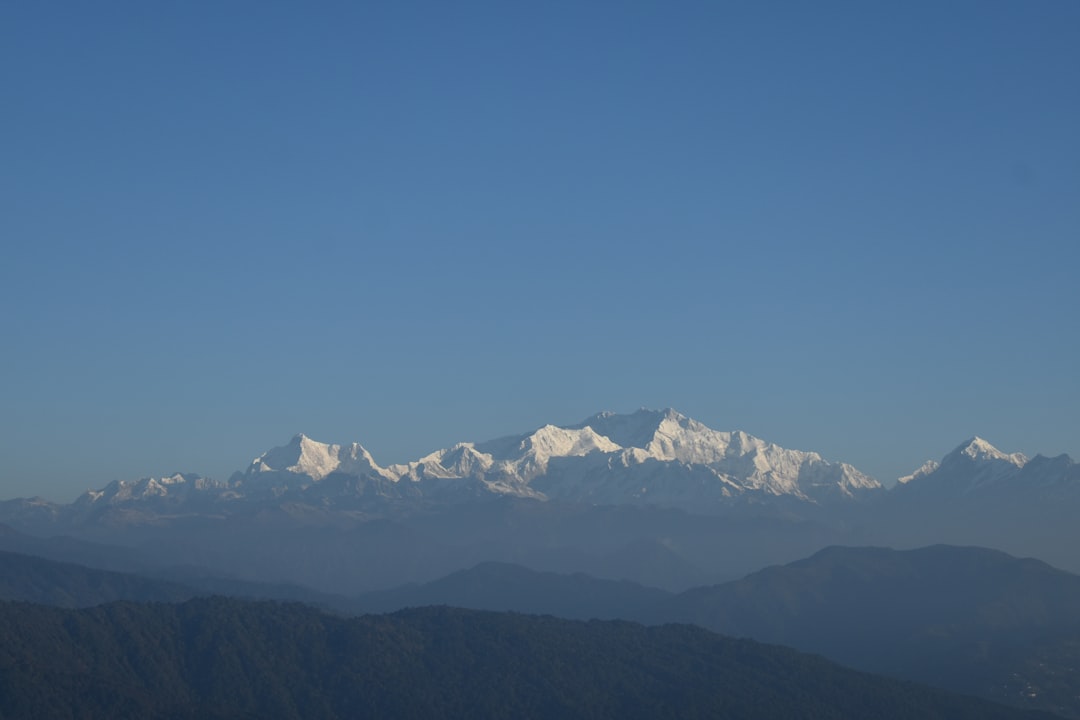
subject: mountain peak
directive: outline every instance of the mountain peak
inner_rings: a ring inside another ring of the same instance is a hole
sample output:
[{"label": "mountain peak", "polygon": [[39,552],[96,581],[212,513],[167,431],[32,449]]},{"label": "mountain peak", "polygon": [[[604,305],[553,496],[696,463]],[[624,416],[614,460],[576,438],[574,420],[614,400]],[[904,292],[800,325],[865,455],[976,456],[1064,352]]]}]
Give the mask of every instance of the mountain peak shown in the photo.
[{"label": "mountain peak", "polygon": [[978,452],[985,453],[996,453],[1001,452],[982,437],[975,435],[960,445],[966,453]]},{"label": "mountain peak", "polygon": [[984,462],[1003,461],[1020,468],[1027,462],[1028,458],[1020,453],[1007,454],[1001,451],[979,436],[974,436],[954,449],[943,461],[942,465],[951,460],[955,461],[962,458],[977,462]]},{"label": "mountain peak", "polygon": [[672,421],[680,424],[693,421],[671,408],[656,410],[645,408],[640,408],[632,413],[622,414],[606,411],[594,415],[567,429],[580,430],[588,427],[598,434],[624,448],[633,448],[648,449],[665,421]]},{"label": "mountain peak", "polygon": [[936,460],[929,460],[911,474],[896,479],[899,485],[905,485],[911,482],[927,476],[936,471],[941,466]]},{"label": "mountain peak", "polygon": [[982,492],[991,488],[1000,488],[1011,481],[1028,462],[1028,458],[1020,453],[1005,454],[980,436],[973,436],[962,443],[944,457],[940,463],[929,462],[914,473],[898,480],[898,487],[919,487],[921,492],[944,492],[947,496],[958,497],[969,493]]},{"label": "mountain peak", "polygon": [[[252,460],[246,471],[235,473],[219,488],[208,481],[178,475],[144,482],[146,492],[169,497],[189,494],[188,487],[218,489],[231,500],[247,496],[255,499],[300,498],[313,487],[309,497],[323,503],[371,489],[368,499],[407,500],[423,497],[434,502],[458,502],[484,493],[594,504],[645,504],[686,508],[690,510],[765,502],[780,495],[815,504],[879,489],[878,483],[848,465],[825,461],[818,453],[788,450],[742,432],[718,432],[670,407],[658,410],[644,408],[625,414],[603,411],[572,427],[546,424],[530,432],[477,443],[462,443],[426,455],[415,461],[381,468],[360,444],[330,444],[317,441],[301,432]],[[113,494],[128,496],[142,489],[121,482]],[[95,501],[108,493],[89,492],[87,501]]]},{"label": "mountain peak", "polygon": [[357,443],[346,446],[324,443],[314,440],[302,433],[298,433],[284,446],[275,447],[252,461],[247,471],[247,475],[284,472],[297,475],[306,475],[316,482],[337,471],[355,474],[369,472],[386,477],[385,471],[377,466],[368,451]]}]

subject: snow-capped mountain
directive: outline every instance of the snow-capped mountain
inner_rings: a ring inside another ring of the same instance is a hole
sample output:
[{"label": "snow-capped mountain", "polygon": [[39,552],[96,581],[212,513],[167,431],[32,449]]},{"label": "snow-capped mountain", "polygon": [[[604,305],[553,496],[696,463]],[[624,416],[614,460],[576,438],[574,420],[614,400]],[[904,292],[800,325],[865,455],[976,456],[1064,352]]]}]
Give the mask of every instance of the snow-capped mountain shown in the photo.
[{"label": "snow-capped mountain", "polygon": [[956,476],[964,476],[966,487],[963,492],[977,492],[982,489],[989,488],[1007,478],[1011,477],[1028,462],[1028,458],[1020,453],[1006,454],[981,438],[976,436],[960,446],[944,458],[936,472]]},{"label": "snow-capped mountain", "polygon": [[184,473],[114,482],[65,506],[36,498],[0,501],[0,522],[29,535],[73,537],[152,550],[152,563],[207,566],[242,577],[306,583],[338,593],[419,581],[485,560],[517,562],[568,572],[601,571],[611,576],[680,586],[801,557],[828,544],[913,546],[940,543],[991,546],[1076,568],[1074,547],[1080,546],[1080,466],[1065,455],[1053,458],[1004,453],[977,437],[965,442],[938,462],[928,463],[889,491],[850,465],[824,460],[818,453],[786,449],[739,431],[720,432],[673,410],[641,410],[627,414],[601,413],[569,426],[545,425],[529,432],[482,442],[462,442],[406,463],[383,466],[360,444],[328,444],[300,435],[262,454],[225,482]]},{"label": "snow-capped mountain", "polygon": [[822,500],[835,496],[851,498],[861,492],[881,489],[880,483],[847,464],[826,462],[818,453],[784,449],[743,432],[719,432],[673,410],[654,411],[644,409],[630,415],[601,413],[585,421],[581,427],[589,427],[628,448],[645,452],[632,455],[636,459],[707,467],[720,479],[744,491],[759,492],[774,496],[787,495],[809,500]]},{"label": "snow-capped mountain", "polygon": [[380,467],[361,445],[327,445],[298,434],[289,444],[271,450],[254,460],[246,472],[234,475],[229,484],[234,491],[270,490],[276,497],[289,492],[304,492],[332,476],[346,476],[376,482],[383,497],[419,492],[431,501],[452,496],[486,494],[594,504],[649,504],[701,511],[742,502],[761,502],[780,497],[811,503],[856,498],[882,489],[878,483],[849,465],[827,462],[816,453],[788,450],[741,432],[718,432],[673,410],[642,410],[626,415],[601,413],[568,428],[548,424],[532,432],[480,443],[466,442],[432,453],[410,463]]},{"label": "snow-capped mountain", "polygon": [[382,467],[361,444],[342,445],[321,443],[301,434],[255,458],[246,470],[221,483],[191,474],[115,482],[103,489],[87,491],[74,505],[82,515],[116,507],[160,508],[173,513],[186,506],[214,504],[224,511],[235,510],[246,502],[287,502],[378,513],[381,506],[428,506],[502,496],[594,505],[639,504],[708,512],[745,504],[760,506],[781,500],[812,506],[857,500],[881,491],[879,483],[847,464],[828,462],[816,453],[788,450],[741,432],[718,432],[671,409],[658,411],[645,409],[629,414],[600,413],[572,426],[546,425],[528,433],[477,443],[468,441],[429,454],[413,462]]},{"label": "snow-capped mountain", "polygon": [[983,501],[1012,499],[1026,503],[1041,498],[1072,496],[1080,495],[1080,466],[1066,454],[1051,458],[1040,455],[1030,459],[1020,453],[1005,453],[978,436],[959,445],[939,462],[929,461],[912,474],[899,479],[895,495],[900,500],[938,503],[965,499]]},{"label": "snow-capped mountain", "polygon": [[[818,453],[786,449],[739,431],[719,432],[674,410],[640,410],[626,415],[603,412],[569,426],[546,425],[531,432],[483,442],[463,442],[410,462],[383,467],[358,443],[344,445],[321,443],[301,434],[255,458],[246,470],[223,482],[186,474],[111,483],[101,490],[90,490],[71,505],[53,508],[56,517],[91,518],[105,511],[177,514],[211,511],[220,515],[254,511],[265,505],[316,508],[320,513],[342,511],[367,517],[470,502],[499,496],[584,505],[645,505],[704,513],[721,512],[741,507],[798,509],[854,507],[886,493],[877,481],[848,464],[826,461]],[[1014,487],[1080,487],[1080,482],[1061,482],[1080,473],[1068,456],[1052,459],[1003,453],[977,436],[959,446],[939,463],[931,462],[900,481],[894,494],[920,502],[998,493]],[[22,505],[9,504],[13,517]]]},{"label": "snow-capped mountain", "polygon": [[1071,568],[1080,568],[1075,548],[1080,547],[1080,526],[1075,522],[1080,510],[1080,466],[1065,454],[1050,458],[1038,454],[1029,460],[1024,454],[1003,452],[976,436],[959,445],[937,462],[929,462],[897,483],[865,518],[868,528],[872,526],[876,544],[909,547],[937,543],[994,547],[1022,556],[1035,556]]},{"label": "snow-capped mountain", "polygon": [[898,480],[898,488],[907,493],[916,492],[922,493],[931,492],[939,495],[962,496],[986,492],[1016,477],[1019,472],[1028,462],[1028,458],[1020,453],[1006,454],[983,439],[977,436],[964,442],[949,453],[939,462],[929,461],[913,473]]},{"label": "snow-capped mountain", "polygon": [[963,495],[985,491],[1015,476],[1028,461],[1019,451],[1011,454],[1002,452],[982,438],[975,436],[959,445],[939,462],[929,461],[913,473],[897,480],[897,487],[903,486],[904,492],[930,492]]},{"label": "snow-capped mountain", "polygon": [[158,478],[149,477],[136,480],[124,480],[114,481],[101,490],[88,490],[75,501],[74,506],[82,508],[93,506],[115,505],[135,501],[163,500],[175,504],[184,501],[193,493],[224,489],[227,484],[193,474],[176,473],[172,475]]},{"label": "snow-capped mountain", "polygon": [[905,485],[909,483],[920,479],[934,472],[940,467],[940,463],[935,460],[928,460],[911,474],[898,478],[897,485]]},{"label": "snow-capped mountain", "polygon": [[286,445],[274,448],[253,460],[245,473],[234,473],[229,483],[233,488],[262,489],[278,487],[283,489],[302,488],[322,480],[334,473],[355,476],[373,476],[387,480],[397,480],[392,475],[377,465],[368,451],[358,443],[347,445],[327,444],[315,441],[302,434],[297,434]]}]

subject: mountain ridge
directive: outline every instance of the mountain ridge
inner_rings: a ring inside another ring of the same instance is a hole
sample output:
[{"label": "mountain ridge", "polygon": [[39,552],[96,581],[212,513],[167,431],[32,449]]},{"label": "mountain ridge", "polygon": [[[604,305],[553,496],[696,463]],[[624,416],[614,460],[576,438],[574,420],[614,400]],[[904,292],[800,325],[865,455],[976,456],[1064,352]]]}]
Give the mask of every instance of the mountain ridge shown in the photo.
[{"label": "mountain ridge", "polygon": [[818,453],[788,450],[742,432],[720,432],[670,409],[598,414],[572,426],[544,425],[533,431],[478,443],[459,443],[406,464],[381,467],[361,444],[321,444],[302,434],[263,454],[226,482],[185,474],[113,483],[64,506],[34,498],[0,501],[0,522],[30,535],[71,537],[145,552],[151,562],[204,565],[245,580],[301,583],[329,593],[362,592],[427,580],[487,560],[509,561],[562,572],[584,572],[677,590],[736,577],[757,567],[796,560],[830,544],[912,547],[941,543],[992,547],[1079,570],[1080,467],[1069,456],[1025,458],[1004,453],[975,437],[889,490],[841,462],[827,462]]},{"label": "mountain ridge", "polygon": [[197,575],[168,582],[149,577],[91,570],[82,566],[2,553],[4,598],[65,607],[97,606],[115,600],[177,603],[198,596],[225,594],[239,598],[279,597],[338,611],[333,614],[445,612],[447,607],[582,619],[619,620],[674,627],[669,623],[689,621],[731,635],[794,646],[867,671],[880,672],[1014,705],[1063,713],[1067,717],[1080,717],[1074,691],[1080,626],[1080,578],[1040,562],[982,548],[939,545],[907,551],[884,548],[831,546],[795,562],[759,570],[735,582],[697,588],[677,595],[632,583],[537,571],[516,564],[486,562],[421,585],[409,585],[352,598],[323,596],[310,590],[238,583],[203,576],[196,587],[187,583]]},{"label": "mountain ridge", "polygon": [[1033,558],[1018,557],[994,549],[939,544],[907,550],[878,547],[829,546],[804,559],[759,570],[735,581],[688,590],[660,604],[649,619],[654,622],[690,622],[713,630],[818,653],[851,667],[937,685],[1027,707],[1040,707],[1080,718],[1080,701],[1075,690],[1080,682],[1080,576]]},{"label": "mountain ridge", "polygon": [[69,505],[21,499],[0,502],[0,521],[18,521],[19,516],[33,516],[38,523],[69,521],[154,522],[156,517],[189,513],[236,513],[249,502],[298,503],[333,512],[378,514],[507,496],[533,500],[598,505],[639,504],[678,508],[695,513],[725,512],[739,507],[804,511],[872,502],[889,495],[930,501],[1004,492],[1022,475],[1030,486],[1057,487],[1059,478],[1080,479],[1073,460],[1066,455],[1051,459],[1003,453],[979,436],[972,436],[938,461],[930,461],[889,489],[848,463],[827,461],[817,452],[786,449],[741,431],[717,431],[671,408],[652,410],[643,408],[625,415],[604,410],[570,426],[544,425],[532,431],[481,442],[462,442],[430,453],[412,461],[381,466],[362,444],[321,443],[302,433],[254,458],[247,468],[222,481],[187,473],[115,481],[101,489],[89,489]]},{"label": "mountain ridge", "polygon": [[649,628],[631,622],[565,620],[549,617],[436,608],[415,609],[382,616],[339,619],[298,605],[210,598],[175,604],[116,603],[82,611],[0,602],[1,713],[6,717],[58,717],[293,718],[416,717],[651,718],[725,717],[734,720],[768,717],[980,719],[1052,717],[846,669],[824,659],[783,648],[723,637],[685,624]]},{"label": "mountain ridge", "polygon": [[114,482],[99,490],[88,490],[72,504],[82,510],[140,502],[179,507],[201,495],[201,503],[226,508],[240,499],[302,497],[320,483],[324,488],[311,494],[324,506],[335,496],[328,488],[339,487],[338,495],[367,499],[365,508],[383,501],[408,501],[419,496],[434,503],[487,495],[601,504],[642,503],[696,510],[722,507],[742,502],[766,503],[773,497],[811,504],[857,501],[882,490],[880,483],[846,463],[825,461],[817,452],[789,450],[739,431],[721,433],[670,408],[658,411],[642,409],[624,416],[606,411],[569,426],[544,425],[530,432],[481,442],[464,442],[435,451],[411,462],[381,466],[361,443],[343,444],[321,443],[300,432],[284,445],[271,448],[224,482],[189,473]]}]

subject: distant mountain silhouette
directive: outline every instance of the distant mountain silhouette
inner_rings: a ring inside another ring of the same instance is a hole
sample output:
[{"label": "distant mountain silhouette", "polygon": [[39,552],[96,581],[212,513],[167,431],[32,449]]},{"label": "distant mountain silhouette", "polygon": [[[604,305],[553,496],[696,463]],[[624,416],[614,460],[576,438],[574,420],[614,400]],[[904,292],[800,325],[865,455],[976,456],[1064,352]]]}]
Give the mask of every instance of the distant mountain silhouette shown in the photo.
[{"label": "distant mountain silhouette", "polygon": [[147,574],[124,573],[98,569],[31,555],[0,551],[0,600],[29,602],[64,608],[82,608],[118,601],[152,601],[177,602],[200,596],[220,595],[255,600],[280,600],[305,603],[321,609],[344,614],[357,614],[364,611],[355,599],[321,593],[301,585],[260,583],[214,575],[199,567],[177,567],[157,569]]},{"label": "distant mountain silhouette", "polygon": [[41,537],[25,533],[5,524],[0,524],[0,551],[4,551],[46,558],[60,562],[69,562],[96,568],[121,572],[131,572],[155,566],[153,556],[136,548],[100,543],[85,539],[78,539],[63,535],[47,537]]},{"label": "distant mountain silhouette", "polygon": [[122,573],[93,569],[78,565],[58,562],[36,557],[0,551],[0,600],[16,600],[68,608],[88,607],[118,600],[175,602],[188,599],[198,594],[194,590],[179,584]]},{"label": "distant mountain silhouette", "polygon": [[0,552],[0,598],[68,607],[84,607],[119,600],[175,601],[213,594],[298,601],[346,615],[397,610],[401,608],[434,605],[552,615],[568,618],[637,619],[648,623],[691,622],[715,631],[812,651],[857,668],[920,681],[1021,706],[1051,710],[1068,717],[1080,717],[1076,696],[1080,675],[1080,578],[1034,560],[1020,560],[990,549],[937,546],[913,551],[834,547],[787,566],[770,567],[738,581],[695,589],[677,596],[630,582],[536,571],[508,563],[486,562],[428,583],[409,585],[352,598],[323,594],[298,585],[257,583],[215,576],[199,568],[174,568],[163,572],[171,581],[85,568],[77,565]]},{"label": "distant mountain silhouette", "polygon": [[486,562],[467,570],[459,571],[433,582],[362,595],[354,607],[367,612],[387,612],[409,607],[442,605],[482,610],[509,611],[536,614],[547,614],[570,619],[610,619],[636,617],[671,595],[667,592],[626,581],[601,580],[583,574],[565,575],[547,572],[537,572],[521,566],[507,563]]},{"label": "distant mountain silhouette", "polygon": [[1051,710],[1080,718],[1080,578],[1032,559],[1021,559],[983,548],[935,546],[907,551],[873,548],[830,547],[807,559],[783,566],[771,567],[734,582],[691,590],[662,603],[649,620],[692,622],[722,633],[748,637],[818,653],[853,667],[913,679],[1018,704]]},{"label": "distant mountain silhouette", "polygon": [[[888,490],[848,465],[827,461],[815,452],[787,450],[740,432],[717,432],[672,410],[600,414],[570,427],[543,426],[532,432],[479,443],[461,443],[405,464],[381,467],[360,444],[325,444],[300,435],[258,457],[245,471],[221,482],[190,473],[116,481],[63,506],[37,498],[0,501],[0,522],[37,537],[33,542],[0,534],[0,548],[121,571],[190,566],[246,582],[307,586],[328,595],[352,595],[433,580],[485,561],[515,563],[539,570],[632,581],[673,591],[739,578],[764,566],[795,561],[830,545],[921,546],[940,543],[992,547],[1080,572],[1080,466],[1066,455],[1050,458],[1003,452],[974,436],[938,461],[929,461]],[[71,539],[110,545],[112,549],[73,545]]]}]

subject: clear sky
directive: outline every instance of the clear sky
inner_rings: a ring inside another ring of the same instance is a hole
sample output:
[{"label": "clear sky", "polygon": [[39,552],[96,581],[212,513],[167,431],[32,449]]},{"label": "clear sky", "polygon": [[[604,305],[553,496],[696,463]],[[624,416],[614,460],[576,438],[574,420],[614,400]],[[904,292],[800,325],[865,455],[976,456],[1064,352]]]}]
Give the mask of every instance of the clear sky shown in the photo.
[{"label": "clear sky", "polygon": [[443,446],[578,421],[597,411],[671,406],[720,430],[740,429],[790,448],[817,451],[889,481],[977,434],[1007,451],[1080,454],[1080,4],[1071,0],[908,2],[213,2],[157,3],[104,1],[0,4],[0,498],[36,494],[65,501],[110,481],[186,470],[222,478],[299,431],[327,442],[362,442],[382,464],[410,459]]}]

